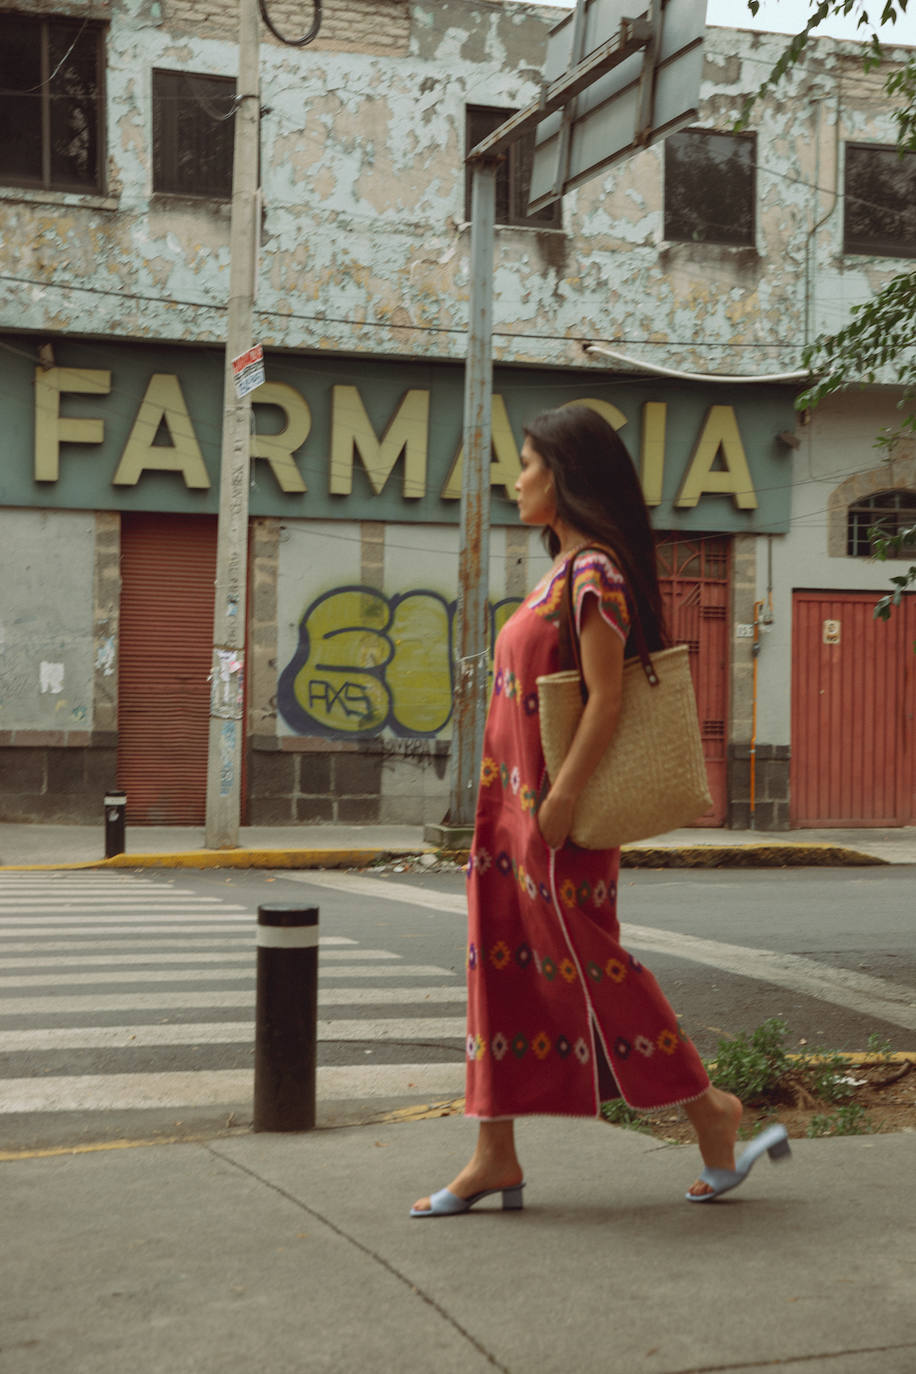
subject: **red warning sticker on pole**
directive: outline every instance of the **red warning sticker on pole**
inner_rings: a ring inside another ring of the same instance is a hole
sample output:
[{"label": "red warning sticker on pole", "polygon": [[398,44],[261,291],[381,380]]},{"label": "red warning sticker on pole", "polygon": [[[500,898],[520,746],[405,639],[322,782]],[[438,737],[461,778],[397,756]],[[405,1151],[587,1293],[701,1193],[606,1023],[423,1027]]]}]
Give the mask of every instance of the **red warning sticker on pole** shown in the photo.
[{"label": "red warning sticker on pole", "polygon": [[266,382],[262,346],[255,344],[252,348],[232,360],[232,367],[236,393],[237,397],[242,398]]}]

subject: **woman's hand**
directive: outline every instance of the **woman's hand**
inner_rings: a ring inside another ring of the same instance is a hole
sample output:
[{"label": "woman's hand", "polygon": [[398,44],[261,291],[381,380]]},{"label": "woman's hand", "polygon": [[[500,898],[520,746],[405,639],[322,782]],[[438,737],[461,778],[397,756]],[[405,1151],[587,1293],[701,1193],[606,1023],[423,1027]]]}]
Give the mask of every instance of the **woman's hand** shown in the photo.
[{"label": "woman's hand", "polygon": [[537,822],[545,843],[552,849],[559,849],[565,844],[572,826],[575,799],[558,794],[553,787],[542,803],[537,814]]}]

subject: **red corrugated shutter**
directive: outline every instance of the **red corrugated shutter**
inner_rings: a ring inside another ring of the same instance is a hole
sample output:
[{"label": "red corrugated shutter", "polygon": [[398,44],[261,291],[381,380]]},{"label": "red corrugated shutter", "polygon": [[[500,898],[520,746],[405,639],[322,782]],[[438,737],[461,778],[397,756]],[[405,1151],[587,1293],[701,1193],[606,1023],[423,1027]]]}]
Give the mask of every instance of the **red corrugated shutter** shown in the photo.
[{"label": "red corrugated shutter", "polygon": [[914,742],[914,708],[916,704],[916,654],[912,651],[916,629],[916,597],[908,596],[887,622],[875,621],[873,612],[878,593],[828,592],[794,592],[793,600],[791,788],[791,820],[798,827],[905,825],[916,819],[916,746]]},{"label": "red corrugated shutter", "polygon": [[211,664],[217,525],[215,517],[125,513],[122,518],[118,729],[118,784],[126,793],[128,823],[203,825],[205,817],[210,695],[208,678]]},{"label": "red corrugated shutter", "polygon": [[661,534],[658,541],[658,572],[671,642],[688,644],[710,790],[714,807],[695,823],[699,826],[722,826],[727,815],[727,713],[729,657],[728,615],[730,566],[730,539],[726,537],[682,537]]}]

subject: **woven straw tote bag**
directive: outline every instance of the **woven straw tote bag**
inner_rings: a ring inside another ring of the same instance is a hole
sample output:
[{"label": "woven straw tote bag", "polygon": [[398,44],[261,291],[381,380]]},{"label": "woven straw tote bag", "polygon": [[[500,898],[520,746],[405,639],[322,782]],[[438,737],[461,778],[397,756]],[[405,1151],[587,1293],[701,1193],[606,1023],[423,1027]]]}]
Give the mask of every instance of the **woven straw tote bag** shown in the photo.
[{"label": "woven straw tote bag", "polygon": [[[631,598],[634,638],[640,654],[624,663],[621,711],[614,736],[577,801],[570,837],[576,845],[590,849],[604,849],[661,834],[695,820],[712,807],[686,645],[680,645],[650,654]],[[585,689],[580,667],[537,678],[541,740],[549,777],[554,778],[569,749],[584,709]],[[568,565],[566,608],[573,657],[580,662],[572,600],[572,556]]]}]

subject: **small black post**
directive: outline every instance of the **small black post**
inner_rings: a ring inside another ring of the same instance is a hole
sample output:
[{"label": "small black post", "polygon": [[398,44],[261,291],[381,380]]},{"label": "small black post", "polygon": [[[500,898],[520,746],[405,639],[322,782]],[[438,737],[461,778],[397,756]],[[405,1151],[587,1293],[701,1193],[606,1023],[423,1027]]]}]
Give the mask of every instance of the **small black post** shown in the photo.
[{"label": "small black post", "polygon": [[104,797],[105,821],[105,857],[110,858],[123,853],[125,848],[125,821],[127,797],[123,792],[113,790]]},{"label": "small black post", "polygon": [[298,1131],[314,1129],[316,1118],[317,1001],[319,909],[282,905],[263,905],[258,908],[254,1102],[254,1131]]}]

